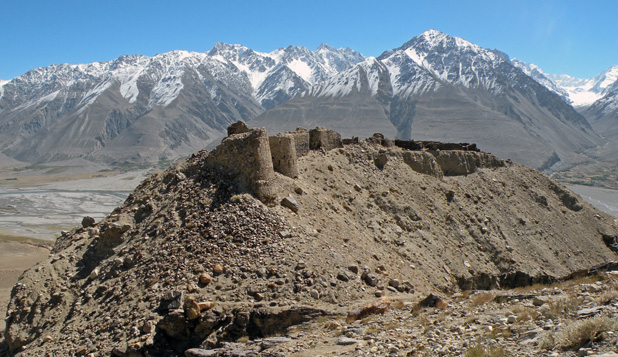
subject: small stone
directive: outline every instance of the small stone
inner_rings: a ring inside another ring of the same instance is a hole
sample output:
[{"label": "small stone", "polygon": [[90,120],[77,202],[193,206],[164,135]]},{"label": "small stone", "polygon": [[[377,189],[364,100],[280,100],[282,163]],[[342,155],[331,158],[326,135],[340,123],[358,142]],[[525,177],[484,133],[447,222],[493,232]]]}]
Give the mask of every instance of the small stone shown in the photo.
[{"label": "small stone", "polygon": [[377,167],[382,170],[388,161],[388,156],[384,153],[380,153],[375,162]]},{"label": "small stone", "polygon": [[359,267],[356,265],[350,265],[352,266],[348,266],[348,270],[355,274],[358,274],[359,270]]},{"label": "small stone", "polygon": [[200,317],[200,310],[199,306],[196,301],[192,298],[189,297],[185,299],[183,308],[186,316],[188,320],[192,320],[196,319]]},{"label": "small stone", "polygon": [[155,326],[154,322],[149,320],[150,321],[146,321],[143,323],[141,328],[142,332],[147,333],[152,333],[154,330]]},{"label": "small stone", "polygon": [[548,302],[548,298],[545,296],[538,296],[533,298],[532,302],[534,306],[541,306]]},{"label": "small stone", "polygon": [[87,216],[82,219],[82,223],[81,223],[83,228],[88,228],[94,226],[96,222],[95,219],[89,216]]},{"label": "small stone", "polygon": [[93,269],[89,276],[90,281],[91,280],[95,280],[99,275],[99,271],[98,268],[94,268],[96,269]]},{"label": "small stone", "polygon": [[362,187],[360,185],[356,184],[355,183],[354,188],[357,192],[361,192],[362,191]]},{"label": "small stone", "polygon": [[205,284],[209,284],[212,280],[212,276],[209,274],[205,272],[202,272],[199,277],[199,279],[200,283]]},{"label": "small stone", "polygon": [[288,238],[292,237],[292,233],[291,232],[287,230],[282,230],[284,231],[280,231],[279,234],[282,238]]},{"label": "small stone", "polygon": [[198,305],[200,311],[209,310],[215,307],[216,303],[217,302],[199,302]]},{"label": "small stone", "polygon": [[517,322],[517,317],[514,315],[509,315],[507,318],[507,323],[512,324],[516,322]]},{"label": "small stone", "polygon": [[310,292],[311,297],[315,299],[319,299],[320,295],[318,291],[316,289],[312,289]]},{"label": "small stone", "polygon": [[346,272],[341,271],[341,272],[338,273],[337,278],[338,279],[345,282],[348,282],[350,279]]},{"label": "small stone", "polygon": [[359,342],[357,339],[355,339],[347,337],[341,337],[335,341],[335,344],[338,345],[346,346],[347,345],[353,345]]},{"label": "small stone", "polygon": [[398,279],[390,279],[389,282],[389,286],[390,286],[396,289],[397,288],[399,287],[401,283],[400,282]]},{"label": "small stone", "polygon": [[366,274],[363,279],[368,286],[374,287],[378,285],[379,281],[379,279],[373,274]]},{"label": "small stone", "polygon": [[223,266],[221,264],[217,263],[217,265],[216,263],[213,269],[213,272],[216,274],[221,274],[223,271]]},{"label": "small stone", "polygon": [[299,209],[297,201],[291,196],[289,196],[282,199],[281,204],[283,206],[290,209],[291,210],[295,213],[297,213]]},{"label": "small stone", "polygon": [[304,192],[304,190],[300,187],[295,187],[294,192],[298,194],[298,195],[302,195]]}]

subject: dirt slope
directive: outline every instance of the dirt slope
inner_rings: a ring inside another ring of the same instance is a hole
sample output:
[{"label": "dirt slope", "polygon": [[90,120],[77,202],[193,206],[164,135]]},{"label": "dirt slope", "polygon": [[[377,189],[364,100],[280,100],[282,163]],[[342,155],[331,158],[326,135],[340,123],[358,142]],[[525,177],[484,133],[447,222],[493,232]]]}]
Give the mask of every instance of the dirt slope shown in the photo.
[{"label": "dirt slope", "polygon": [[[292,178],[274,173],[266,205],[239,187],[248,187],[244,179],[230,176],[230,171],[212,169],[211,154],[205,151],[145,181],[106,219],[86,228],[79,227],[57,240],[54,256],[27,271],[14,289],[7,313],[6,340],[12,352],[27,355],[51,354],[182,355],[188,348],[213,348],[225,342],[283,334],[290,327],[324,316],[344,315],[380,295],[416,303],[431,293],[452,293],[469,289],[508,288],[563,279],[612,262],[617,256],[608,246],[618,237],[616,221],[591,207],[558,183],[522,165],[499,160],[489,154],[455,150],[408,151],[387,141],[369,140],[330,150],[312,150],[297,159],[298,177]],[[243,143],[244,134],[232,134],[227,142]],[[278,204],[288,196],[286,205]]]}]

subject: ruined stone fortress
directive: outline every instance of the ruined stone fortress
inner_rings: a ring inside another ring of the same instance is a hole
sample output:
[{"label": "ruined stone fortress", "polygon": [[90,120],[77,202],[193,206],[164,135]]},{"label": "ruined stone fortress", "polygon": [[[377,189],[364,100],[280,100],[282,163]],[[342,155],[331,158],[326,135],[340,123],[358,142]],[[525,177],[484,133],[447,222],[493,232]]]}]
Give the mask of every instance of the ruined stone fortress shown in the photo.
[{"label": "ruined stone fortress", "polygon": [[[256,195],[261,201],[268,202],[275,198],[273,183],[276,178],[276,172],[291,178],[296,178],[299,174],[297,160],[312,150],[330,150],[359,142],[358,138],[342,139],[340,134],[322,127],[317,127],[309,131],[299,127],[295,131],[282,133],[269,137],[266,130],[262,128],[249,128],[244,122],[240,121],[228,126],[228,136],[208,156],[207,165],[233,176],[241,187]],[[467,175],[475,172],[478,167],[503,167],[505,162],[490,154],[481,152],[475,144],[461,143],[445,143],[426,141],[387,140],[382,134],[375,134],[366,142],[382,147],[374,159],[376,166],[382,169],[391,156],[399,156],[414,171],[440,178],[447,176]]]}]

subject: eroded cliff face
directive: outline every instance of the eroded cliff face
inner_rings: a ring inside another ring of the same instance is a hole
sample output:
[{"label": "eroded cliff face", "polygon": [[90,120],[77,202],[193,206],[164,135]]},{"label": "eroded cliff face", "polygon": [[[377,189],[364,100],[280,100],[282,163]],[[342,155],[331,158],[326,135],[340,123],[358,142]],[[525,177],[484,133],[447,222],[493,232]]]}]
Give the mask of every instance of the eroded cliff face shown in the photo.
[{"label": "eroded cliff face", "polygon": [[180,354],[192,347],[209,348],[243,337],[253,339],[285,332],[285,328],[325,315],[345,314],[358,304],[382,294],[408,301],[419,301],[432,292],[452,292],[464,289],[496,289],[558,280],[608,264],[617,258],[611,248],[618,235],[615,219],[597,211],[556,182],[527,167],[499,159],[465,144],[438,146],[395,143],[378,135],[366,140],[343,140],[328,129],[300,130],[270,139],[264,130],[237,127],[214,152],[203,151],[142,183],[110,216],[98,223],[87,222],[58,239],[53,256],[26,272],[13,290],[7,316],[6,340],[13,353],[36,354]]}]

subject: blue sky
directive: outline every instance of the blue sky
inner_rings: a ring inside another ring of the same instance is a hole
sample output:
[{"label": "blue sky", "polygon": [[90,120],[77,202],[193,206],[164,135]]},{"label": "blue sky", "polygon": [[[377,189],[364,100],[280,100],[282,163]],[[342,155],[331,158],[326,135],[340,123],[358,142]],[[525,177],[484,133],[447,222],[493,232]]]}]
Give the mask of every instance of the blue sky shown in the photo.
[{"label": "blue sky", "polygon": [[116,0],[42,1],[20,0],[3,2],[0,12],[0,79],[10,79],[35,68],[57,63],[82,63],[112,60],[124,54],[152,55],[177,49],[203,52],[209,50],[216,42],[239,43],[258,51],[269,52],[280,47],[299,45],[314,49],[322,42],[338,47],[350,47],[368,56],[377,56],[386,50],[398,47],[411,38],[431,28],[465,39],[486,48],[497,48],[514,57],[536,64],[549,73],[562,73],[588,79],[613,65],[618,65],[618,0],[575,1],[571,0],[459,1],[335,1],[255,1],[200,1]]}]

